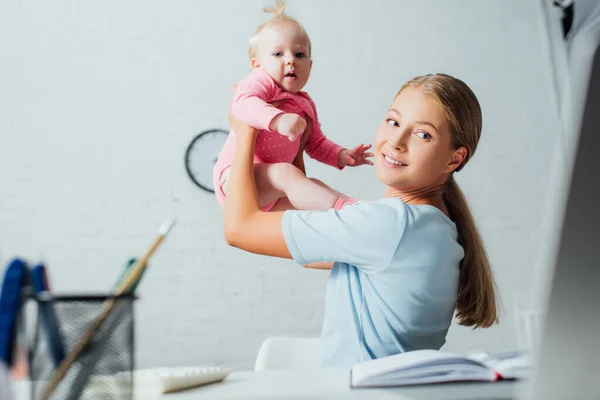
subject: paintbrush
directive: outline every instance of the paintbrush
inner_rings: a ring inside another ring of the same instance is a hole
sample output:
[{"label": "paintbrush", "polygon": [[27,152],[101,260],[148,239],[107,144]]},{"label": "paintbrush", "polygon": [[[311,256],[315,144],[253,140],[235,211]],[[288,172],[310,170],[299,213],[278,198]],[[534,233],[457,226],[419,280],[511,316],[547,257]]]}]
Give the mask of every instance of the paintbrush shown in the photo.
[{"label": "paintbrush", "polygon": [[[67,373],[69,369],[81,354],[91,342],[94,334],[108,317],[115,307],[117,303],[115,299],[111,298],[105,302],[102,312],[92,323],[84,334],[63,360],[56,370],[51,379],[45,387],[40,397],[41,400],[47,400]],[[114,296],[116,297],[128,292],[131,286],[136,282],[143,272],[146,267],[148,261],[169,232],[174,224],[174,220],[168,218],[159,228],[158,234],[147,251],[129,270],[130,271],[117,288]]]}]

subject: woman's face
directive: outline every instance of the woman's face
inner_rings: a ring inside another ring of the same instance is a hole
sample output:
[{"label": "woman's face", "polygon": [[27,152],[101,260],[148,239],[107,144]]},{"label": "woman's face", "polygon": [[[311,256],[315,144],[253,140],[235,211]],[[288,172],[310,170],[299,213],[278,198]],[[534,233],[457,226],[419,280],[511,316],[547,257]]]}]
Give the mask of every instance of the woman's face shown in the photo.
[{"label": "woman's face", "polygon": [[443,184],[454,169],[458,167],[466,155],[466,148],[452,149],[451,144],[451,134],[443,109],[434,97],[425,93],[419,88],[409,88],[396,97],[377,131],[375,139],[374,152],[376,171],[378,179],[388,187],[405,192],[417,192]]}]

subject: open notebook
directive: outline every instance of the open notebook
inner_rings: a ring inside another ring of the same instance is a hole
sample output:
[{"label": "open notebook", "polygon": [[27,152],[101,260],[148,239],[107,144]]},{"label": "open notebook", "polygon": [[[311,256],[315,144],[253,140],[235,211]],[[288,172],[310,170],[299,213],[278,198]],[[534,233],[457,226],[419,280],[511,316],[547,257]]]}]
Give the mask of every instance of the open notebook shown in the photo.
[{"label": "open notebook", "polygon": [[432,350],[417,350],[360,363],[353,366],[351,370],[351,387],[378,387],[401,386],[460,381],[484,381],[511,380],[523,378],[526,374],[530,366],[529,356],[525,353],[510,353],[494,355],[483,354],[474,354],[470,356],[463,356],[447,352]]}]

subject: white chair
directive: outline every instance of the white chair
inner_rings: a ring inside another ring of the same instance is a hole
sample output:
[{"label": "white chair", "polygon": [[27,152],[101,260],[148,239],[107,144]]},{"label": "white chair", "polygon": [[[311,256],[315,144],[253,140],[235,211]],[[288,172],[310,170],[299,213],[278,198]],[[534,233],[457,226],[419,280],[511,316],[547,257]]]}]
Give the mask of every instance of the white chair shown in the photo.
[{"label": "white chair", "polygon": [[523,350],[534,351],[541,335],[541,327],[543,315],[539,310],[531,309],[523,309],[516,305],[516,323],[517,345],[519,349]]},{"label": "white chair", "polygon": [[321,349],[321,338],[315,338],[279,337],[275,336],[267,339],[263,342],[258,352],[255,364],[255,371],[271,370],[278,369],[304,369],[318,367],[322,366]]}]

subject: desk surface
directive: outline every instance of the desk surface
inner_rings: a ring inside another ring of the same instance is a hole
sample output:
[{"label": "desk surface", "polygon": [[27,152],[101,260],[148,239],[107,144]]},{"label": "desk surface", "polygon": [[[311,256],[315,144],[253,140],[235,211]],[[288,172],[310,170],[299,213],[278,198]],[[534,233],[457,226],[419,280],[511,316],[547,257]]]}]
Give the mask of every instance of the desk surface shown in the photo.
[{"label": "desk surface", "polygon": [[[224,381],[189,390],[151,398],[166,400],[220,400],[243,399],[259,400],[278,399],[378,399],[385,400],[396,399],[432,400],[437,399],[443,400],[476,398],[481,399],[511,399],[516,387],[515,382],[443,384],[413,387],[378,389],[349,389],[349,371],[345,369],[318,369],[316,370],[286,370],[235,372],[230,374]],[[16,400],[28,400],[26,383],[16,382]],[[151,399],[146,395],[143,399]]]}]

